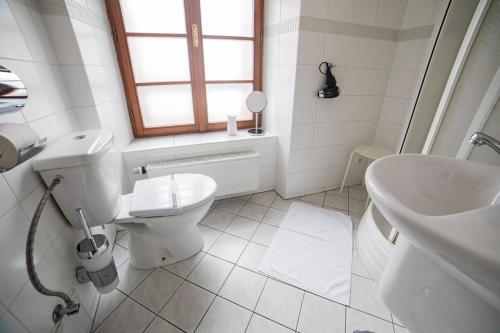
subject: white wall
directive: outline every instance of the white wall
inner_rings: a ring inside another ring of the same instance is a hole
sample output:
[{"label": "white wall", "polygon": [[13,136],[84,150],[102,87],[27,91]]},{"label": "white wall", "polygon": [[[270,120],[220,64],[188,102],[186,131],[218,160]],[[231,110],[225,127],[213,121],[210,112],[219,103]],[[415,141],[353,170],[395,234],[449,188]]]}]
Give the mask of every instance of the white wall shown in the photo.
[{"label": "white wall", "polygon": [[[45,23],[45,18],[38,7],[33,6],[31,2],[0,0],[0,64],[14,71],[25,83],[28,89],[29,97],[26,108],[22,112],[0,115],[0,122],[14,122],[28,124],[41,136],[47,136],[50,143],[61,136],[80,129],[78,118],[75,112],[63,73]],[[52,326],[51,313],[53,308],[60,300],[40,295],[33,288],[28,280],[25,265],[25,245],[29,223],[37,204],[45,188],[38,174],[32,170],[30,161],[0,175],[0,332],[49,332]],[[73,255],[75,234],[53,201],[49,201],[41,218],[35,246],[35,259],[41,280],[50,288],[76,293],[80,298],[83,307],[80,315],[67,323],[77,325],[83,332],[89,327],[91,314],[96,302],[95,294],[86,290],[87,286],[75,285],[74,272],[76,261]]]}]

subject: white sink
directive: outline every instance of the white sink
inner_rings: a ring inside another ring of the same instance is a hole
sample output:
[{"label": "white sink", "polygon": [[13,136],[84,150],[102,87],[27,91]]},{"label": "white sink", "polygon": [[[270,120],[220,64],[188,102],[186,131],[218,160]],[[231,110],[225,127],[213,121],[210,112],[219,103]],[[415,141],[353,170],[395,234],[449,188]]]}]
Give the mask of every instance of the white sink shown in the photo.
[{"label": "white sink", "polygon": [[[414,154],[386,156],[371,164],[366,173],[366,185],[373,202],[388,221],[404,235],[396,247],[395,254],[381,280],[380,289],[382,297],[387,306],[414,332],[465,332],[469,331],[482,332],[495,328],[494,332],[500,329],[500,262],[500,168],[484,164],[437,156]],[[443,299],[447,302],[441,305],[437,295]]]}]

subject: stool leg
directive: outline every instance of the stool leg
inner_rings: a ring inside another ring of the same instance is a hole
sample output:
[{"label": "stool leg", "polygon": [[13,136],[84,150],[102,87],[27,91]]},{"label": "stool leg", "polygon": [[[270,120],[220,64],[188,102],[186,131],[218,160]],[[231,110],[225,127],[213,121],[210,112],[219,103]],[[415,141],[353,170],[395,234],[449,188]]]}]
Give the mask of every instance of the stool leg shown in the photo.
[{"label": "stool leg", "polygon": [[341,186],[339,193],[340,195],[343,191],[343,190],[348,174],[349,170],[353,157],[355,153],[355,151],[353,151],[350,156],[344,175]]}]

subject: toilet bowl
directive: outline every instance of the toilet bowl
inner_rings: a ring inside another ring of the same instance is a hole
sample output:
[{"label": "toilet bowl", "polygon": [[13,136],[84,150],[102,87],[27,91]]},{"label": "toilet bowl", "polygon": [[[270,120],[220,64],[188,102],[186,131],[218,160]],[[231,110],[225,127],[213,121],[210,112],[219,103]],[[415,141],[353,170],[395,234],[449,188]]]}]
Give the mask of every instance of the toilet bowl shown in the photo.
[{"label": "toilet bowl", "polygon": [[210,177],[198,174],[176,174],[137,181],[132,193],[122,195],[120,189],[120,157],[113,149],[113,134],[107,130],[91,130],[78,132],[61,138],[34,159],[33,168],[40,173],[45,183],[49,184],[58,175],[63,176],[63,181],[52,193],[58,205],[70,223],[76,228],[81,227],[75,210],[81,209],[87,222],[91,227],[112,223],[120,225],[130,232],[129,248],[130,262],[134,268],[147,269],[181,261],[199,252],[203,247],[203,242],[197,225],[208,211],[214,199],[217,188],[215,181]]},{"label": "toilet bowl", "polygon": [[192,256],[201,250],[204,245],[197,225],[206,214],[213,203],[216,187],[215,181],[206,176],[195,174],[177,174],[137,181],[133,193],[122,196],[120,211],[113,222],[125,228],[129,233],[129,246],[130,262],[133,267],[139,269],[147,269],[177,262]]}]

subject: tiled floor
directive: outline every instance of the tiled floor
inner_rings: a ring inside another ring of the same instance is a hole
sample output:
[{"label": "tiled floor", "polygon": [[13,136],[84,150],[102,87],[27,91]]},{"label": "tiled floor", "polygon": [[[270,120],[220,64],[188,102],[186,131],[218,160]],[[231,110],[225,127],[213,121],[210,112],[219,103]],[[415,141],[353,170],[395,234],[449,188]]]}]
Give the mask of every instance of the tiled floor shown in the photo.
[{"label": "tiled floor", "polygon": [[258,270],[261,261],[291,203],[301,201],[326,208],[339,210],[351,215],[355,229],[358,225],[366,199],[366,192],[362,186],[352,186],[339,195],[337,191],[322,192],[287,201],[272,191],[214,202],[212,209],[199,226],[205,241],[204,251],[184,261],[152,270],[136,270],[130,267],[128,260],[128,234],[122,230],[117,236],[114,252],[120,278],[118,289],[109,294],[101,296],[93,326],[94,333],[121,332],[172,333],[176,332],[259,333],[299,332],[304,333],[351,333],[355,330],[368,331],[379,333],[402,333],[407,332],[384,306],[378,295],[375,282],[369,278],[366,269],[362,263],[354,242],[350,307],[339,304],[263,275]]}]

